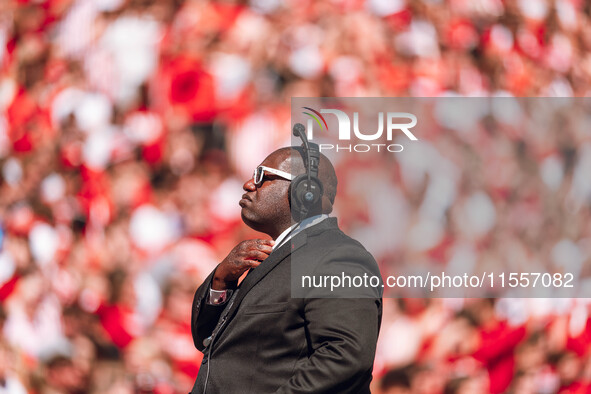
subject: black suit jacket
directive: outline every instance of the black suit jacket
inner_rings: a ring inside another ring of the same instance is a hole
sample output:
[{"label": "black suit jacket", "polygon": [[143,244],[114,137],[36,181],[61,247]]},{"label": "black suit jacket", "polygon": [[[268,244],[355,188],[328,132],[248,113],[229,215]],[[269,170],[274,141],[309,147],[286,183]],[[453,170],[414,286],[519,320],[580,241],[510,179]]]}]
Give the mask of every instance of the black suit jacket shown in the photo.
[{"label": "black suit jacket", "polygon": [[370,384],[382,309],[380,292],[363,293],[360,298],[314,298],[308,296],[292,299],[291,284],[291,262],[302,264],[315,273],[341,274],[332,268],[344,267],[350,275],[365,272],[371,275],[380,275],[374,258],[360,244],[340,231],[335,218],[328,218],[293,237],[292,242],[287,242],[276,250],[245,278],[228,303],[222,306],[213,306],[205,303],[214,273],[208,277],[195,294],[192,311],[192,333],[195,346],[205,354],[192,393],[222,394],[247,393],[259,394],[270,393],[369,393]]}]

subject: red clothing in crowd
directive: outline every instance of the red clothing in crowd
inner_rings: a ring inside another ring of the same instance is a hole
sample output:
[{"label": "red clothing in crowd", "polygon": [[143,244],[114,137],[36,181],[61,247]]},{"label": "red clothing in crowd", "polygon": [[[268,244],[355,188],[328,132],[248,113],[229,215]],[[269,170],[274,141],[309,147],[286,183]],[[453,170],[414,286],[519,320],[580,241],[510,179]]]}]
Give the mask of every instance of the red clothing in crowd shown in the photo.
[{"label": "red clothing in crowd", "polygon": [[526,330],[524,326],[514,328],[509,326],[507,322],[498,322],[493,328],[480,328],[480,344],[479,348],[473,355],[475,359],[483,363],[489,372],[490,388],[490,393],[502,393],[508,388],[514,376],[515,362],[514,351],[518,344],[525,338]]},{"label": "red clothing in crowd", "polygon": [[591,392],[591,384],[587,383],[584,383],[580,381],[576,381],[564,386],[563,386],[558,390],[558,394],[587,394]]},{"label": "red clothing in crowd", "polygon": [[116,305],[101,305],[96,312],[99,317],[102,326],[105,330],[112,342],[119,348],[125,348],[139,333],[139,327],[134,320],[134,311],[127,307],[115,304]]}]

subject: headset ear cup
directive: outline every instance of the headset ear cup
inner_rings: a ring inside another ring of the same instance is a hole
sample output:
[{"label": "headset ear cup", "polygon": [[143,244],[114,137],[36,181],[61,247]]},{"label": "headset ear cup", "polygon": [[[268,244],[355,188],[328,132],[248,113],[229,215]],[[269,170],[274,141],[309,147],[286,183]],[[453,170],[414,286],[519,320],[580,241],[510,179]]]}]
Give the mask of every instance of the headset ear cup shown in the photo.
[{"label": "headset ear cup", "polygon": [[300,175],[291,181],[289,192],[290,192],[290,203],[292,216],[295,221],[301,221],[300,216],[301,211],[303,206],[300,195],[298,193],[299,187],[307,176],[303,175]]},{"label": "headset ear cup", "polygon": [[311,195],[307,195],[308,191],[307,190],[308,181],[307,177],[302,183],[303,195],[304,204],[311,210],[316,207],[320,208],[318,204],[320,203],[323,193],[323,189],[322,184],[318,178],[312,176],[310,180],[311,185],[310,190]]},{"label": "headset ear cup", "polygon": [[[292,216],[296,221],[301,221],[311,214],[317,214],[321,212],[321,198],[323,194],[323,189],[322,184],[317,177],[311,177],[310,182],[310,191],[308,191],[308,176],[304,174],[297,177],[291,182],[290,189],[290,200]],[[306,217],[301,217],[304,212],[305,212]]]}]

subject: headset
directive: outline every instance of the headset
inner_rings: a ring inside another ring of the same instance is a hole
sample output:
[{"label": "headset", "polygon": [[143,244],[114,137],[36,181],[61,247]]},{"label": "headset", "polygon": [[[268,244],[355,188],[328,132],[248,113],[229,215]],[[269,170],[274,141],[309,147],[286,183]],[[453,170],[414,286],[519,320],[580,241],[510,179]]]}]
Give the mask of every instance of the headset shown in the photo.
[{"label": "headset", "polygon": [[323,194],[323,185],[318,176],[318,170],[320,158],[319,146],[315,143],[309,143],[305,131],[305,127],[300,123],[296,123],[293,128],[293,135],[299,137],[303,143],[303,149],[305,154],[304,161],[306,168],[306,174],[298,175],[291,183],[289,192],[292,216],[295,221],[300,222],[310,216],[310,213],[316,213],[321,212],[321,198]]}]

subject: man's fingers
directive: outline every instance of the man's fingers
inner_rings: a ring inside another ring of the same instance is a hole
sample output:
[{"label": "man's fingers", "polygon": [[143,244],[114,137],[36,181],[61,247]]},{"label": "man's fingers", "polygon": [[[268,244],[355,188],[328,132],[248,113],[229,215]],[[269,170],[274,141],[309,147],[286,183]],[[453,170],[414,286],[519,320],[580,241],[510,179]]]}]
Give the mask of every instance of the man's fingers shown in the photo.
[{"label": "man's fingers", "polygon": [[246,260],[243,260],[240,266],[235,269],[233,276],[237,279],[250,269],[254,268],[260,265],[261,261],[250,259]]},{"label": "man's fingers", "polygon": [[248,251],[249,250],[258,250],[263,252],[269,254],[273,251],[272,246],[274,245],[274,241],[272,240],[256,239],[253,240],[245,241],[245,245]]},{"label": "man's fingers", "polygon": [[250,268],[254,268],[259,266],[262,262],[260,261],[254,260],[250,260]]},{"label": "man's fingers", "polygon": [[251,262],[256,260],[256,266],[258,266],[259,262],[266,259],[273,250],[272,247],[275,241],[271,240],[255,239],[244,241],[235,248],[230,259],[236,267],[240,267],[242,269],[243,267],[252,268]]},{"label": "man's fingers", "polygon": [[240,254],[241,259],[247,259],[247,260],[251,259],[262,260],[268,257],[268,256],[272,251],[272,249],[267,249],[267,247],[259,248],[261,249],[255,248],[247,250]]},{"label": "man's fingers", "polygon": [[257,250],[263,252],[267,254],[269,254],[273,251],[272,246],[268,245],[262,245],[258,247]]},{"label": "man's fingers", "polygon": [[268,257],[269,253],[266,253],[259,251],[254,250],[249,253],[249,260],[256,260],[260,261],[264,260]]},{"label": "man's fingers", "polygon": [[252,240],[255,245],[259,247],[266,246],[273,246],[275,242],[273,240],[259,239],[254,239],[256,240]]}]

